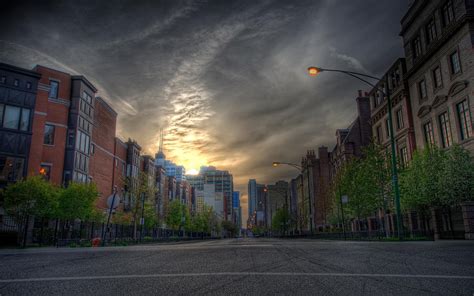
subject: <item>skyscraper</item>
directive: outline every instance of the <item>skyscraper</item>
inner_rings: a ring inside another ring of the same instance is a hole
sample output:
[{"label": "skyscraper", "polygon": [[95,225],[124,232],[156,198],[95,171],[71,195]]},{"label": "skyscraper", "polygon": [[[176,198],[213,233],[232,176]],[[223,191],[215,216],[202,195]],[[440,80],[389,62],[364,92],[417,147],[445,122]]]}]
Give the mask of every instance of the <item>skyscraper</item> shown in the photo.
[{"label": "skyscraper", "polygon": [[255,214],[256,208],[257,187],[257,184],[255,179],[250,179],[248,183],[248,214],[249,220]]},{"label": "skyscraper", "polygon": [[[232,221],[233,213],[232,201],[233,191],[233,176],[227,171],[218,170],[214,167],[202,167],[200,171],[199,175],[193,176],[190,175],[186,177],[191,186],[195,188],[197,201],[202,197],[208,206],[212,206],[217,215],[222,219]],[[212,190],[214,191],[211,197],[210,194]]]}]

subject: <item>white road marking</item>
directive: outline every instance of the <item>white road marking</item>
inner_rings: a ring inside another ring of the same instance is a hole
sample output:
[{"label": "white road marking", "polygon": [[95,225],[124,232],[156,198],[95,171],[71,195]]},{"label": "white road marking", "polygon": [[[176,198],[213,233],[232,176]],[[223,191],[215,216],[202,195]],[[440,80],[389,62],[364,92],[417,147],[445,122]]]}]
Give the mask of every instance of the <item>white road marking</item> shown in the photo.
[{"label": "white road marking", "polygon": [[442,279],[459,279],[474,280],[474,276],[450,275],[435,275],[413,274],[368,274],[346,273],[305,273],[283,272],[216,272],[214,273],[183,273],[161,274],[146,274],[124,275],[85,276],[63,277],[24,278],[12,279],[0,279],[0,283],[11,283],[34,282],[61,281],[99,280],[118,279],[154,278],[168,278],[191,277],[218,277],[227,276],[231,277],[238,276],[286,276],[309,277],[364,277],[369,278],[373,277],[380,278],[407,278]]}]

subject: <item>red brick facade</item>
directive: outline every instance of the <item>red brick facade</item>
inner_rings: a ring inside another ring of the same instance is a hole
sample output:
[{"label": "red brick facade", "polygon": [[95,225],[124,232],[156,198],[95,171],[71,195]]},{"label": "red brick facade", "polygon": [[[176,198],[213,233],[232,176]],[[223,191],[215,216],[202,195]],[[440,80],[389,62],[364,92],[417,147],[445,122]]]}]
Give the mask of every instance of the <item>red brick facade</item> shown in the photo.
[{"label": "red brick facade", "polygon": [[[41,168],[49,168],[49,180],[58,185],[64,185],[64,175],[68,137],[68,128],[70,123],[72,98],[72,85],[73,77],[66,73],[38,65],[32,70],[41,74],[41,78],[38,84],[38,89],[32,126],[32,136],[31,147],[28,160],[28,176],[37,175],[46,171]],[[97,205],[99,209],[107,209],[106,200],[116,186],[120,195],[123,194],[125,175],[126,171],[127,147],[121,140],[115,137],[116,129],[117,114],[100,96],[93,99],[93,125],[90,146],[89,173],[89,179],[96,184],[100,195]],[[45,125],[54,126],[54,142],[45,145]],[[58,91],[57,96],[50,95],[52,82],[58,84]],[[71,140],[75,140],[74,132]]]},{"label": "red brick facade", "polygon": [[[42,76],[39,82],[32,129],[32,140],[28,163],[28,176],[37,175],[40,171],[41,165],[45,165],[50,166],[50,180],[54,183],[59,185],[62,184],[68,121],[69,107],[71,100],[71,77],[69,74],[41,66],[36,66],[33,70],[41,74]],[[54,144],[48,145],[44,144],[44,133],[46,124],[54,126]],[[49,98],[50,85],[51,81],[57,82],[59,86],[57,99]]]},{"label": "red brick facade", "polygon": [[113,172],[115,168],[114,158],[115,142],[115,135],[117,114],[101,97],[96,97],[94,108],[94,126],[92,134],[92,146],[93,151],[91,154],[89,169],[89,173],[92,180],[97,186],[100,193],[99,199],[97,204],[98,208],[106,208],[106,201],[108,196],[112,194],[113,190],[114,176]]}]

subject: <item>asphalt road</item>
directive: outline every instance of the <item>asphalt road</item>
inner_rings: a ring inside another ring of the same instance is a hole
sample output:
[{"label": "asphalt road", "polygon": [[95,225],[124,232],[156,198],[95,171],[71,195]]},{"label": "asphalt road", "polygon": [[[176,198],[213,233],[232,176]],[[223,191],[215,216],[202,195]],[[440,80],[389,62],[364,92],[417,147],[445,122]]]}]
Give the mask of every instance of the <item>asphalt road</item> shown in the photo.
[{"label": "asphalt road", "polygon": [[464,241],[420,242],[353,242],[306,240],[235,239],[226,240],[110,248],[0,250],[0,295],[221,295],[439,295],[474,295],[474,242]]}]

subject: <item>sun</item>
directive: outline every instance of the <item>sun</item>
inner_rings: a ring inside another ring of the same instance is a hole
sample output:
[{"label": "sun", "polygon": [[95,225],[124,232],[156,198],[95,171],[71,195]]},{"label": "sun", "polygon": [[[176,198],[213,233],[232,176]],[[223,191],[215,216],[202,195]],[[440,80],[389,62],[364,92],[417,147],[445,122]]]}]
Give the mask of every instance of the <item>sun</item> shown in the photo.
[{"label": "sun", "polygon": [[191,175],[198,175],[199,173],[199,171],[193,168],[186,172],[186,174]]}]

